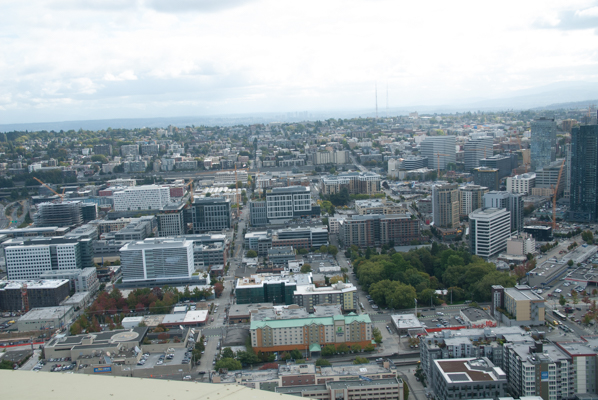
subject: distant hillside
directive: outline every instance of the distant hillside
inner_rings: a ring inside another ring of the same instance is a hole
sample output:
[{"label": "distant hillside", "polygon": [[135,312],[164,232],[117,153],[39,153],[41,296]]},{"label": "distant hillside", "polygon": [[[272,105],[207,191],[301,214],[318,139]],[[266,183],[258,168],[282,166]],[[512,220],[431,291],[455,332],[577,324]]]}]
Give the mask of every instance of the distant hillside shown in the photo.
[{"label": "distant hillside", "polygon": [[598,105],[598,99],[593,99],[595,100],[590,100],[571,102],[551,104],[549,105],[535,108],[532,110],[547,110],[570,109],[587,109],[591,105]]}]

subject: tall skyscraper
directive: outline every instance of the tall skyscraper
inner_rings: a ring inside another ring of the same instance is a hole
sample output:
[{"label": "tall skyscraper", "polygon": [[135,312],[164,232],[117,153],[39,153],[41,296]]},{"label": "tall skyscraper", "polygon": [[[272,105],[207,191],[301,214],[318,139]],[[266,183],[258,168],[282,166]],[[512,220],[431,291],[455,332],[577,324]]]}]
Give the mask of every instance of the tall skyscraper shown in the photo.
[{"label": "tall skyscraper", "polygon": [[552,118],[541,118],[531,123],[531,166],[534,171],[549,165],[552,162],[556,160],[556,121]]},{"label": "tall skyscraper", "polygon": [[428,158],[428,168],[436,170],[439,168],[442,170],[447,170],[447,164],[452,164],[456,165],[456,136],[434,136],[432,137],[427,137],[420,145],[420,150],[421,156]]},{"label": "tall skyscraper", "polygon": [[570,213],[569,218],[580,221],[595,222],[598,218],[598,125],[584,125],[572,129],[571,140],[571,174],[570,197]]},{"label": "tall skyscraper", "polygon": [[465,143],[464,148],[464,155],[465,171],[469,172],[475,168],[480,167],[480,160],[493,155],[493,138],[489,137],[479,137],[481,138],[472,139]]},{"label": "tall skyscraper", "polygon": [[444,228],[456,229],[459,225],[460,196],[457,184],[446,184],[448,185],[436,186],[433,187],[433,219],[435,227]]}]

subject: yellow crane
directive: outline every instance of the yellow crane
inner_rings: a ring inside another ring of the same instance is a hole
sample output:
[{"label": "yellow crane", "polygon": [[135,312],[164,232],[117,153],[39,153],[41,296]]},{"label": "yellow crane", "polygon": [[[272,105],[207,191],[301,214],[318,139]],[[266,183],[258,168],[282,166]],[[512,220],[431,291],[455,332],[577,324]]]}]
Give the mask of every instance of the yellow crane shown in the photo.
[{"label": "yellow crane", "polygon": [[49,189],[49,190],[55,194],[60,197],[60,201],[62,202],[64,197],[64,190],[63,188],[63,193],[61,194],[57,192],[48,185],[40,180],[39,178],[33,177],[33,178],[37,181],[42,185]]},{"label": "yellow crane", "polygon": [[560,168],[556,186],[554,191],[553,198],[552,220],[552,224],[553,234],[556,228],[556,201],[559,187],[564,167],[566,159],[565,157],[563,160]]}]

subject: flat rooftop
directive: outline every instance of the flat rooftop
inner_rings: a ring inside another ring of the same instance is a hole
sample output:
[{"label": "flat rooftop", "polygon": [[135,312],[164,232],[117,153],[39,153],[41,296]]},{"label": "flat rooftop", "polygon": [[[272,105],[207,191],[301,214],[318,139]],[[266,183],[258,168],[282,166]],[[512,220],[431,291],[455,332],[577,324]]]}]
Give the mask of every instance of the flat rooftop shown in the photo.
[{"label": "flat rooftop", "polygon": [[395,326],[399,329],[408,329],[421,328],[422,324],[414,314],[395,314],[390,316],[391,317]]},{"label": "flat rooftop", "polygon": [[468,307],[470,308],[461,309],[461,311],[471,322],[482,320],[493,320],[493,319],[487,312],[482,309],[473,307]]},{"label": "flat rooftop", "polygon": [[32,280],[0,281],[0,290],[19,290],[26,284],[28,290],[35,289],[55,289],[65,284],[66,283],[67,285],[69,281],[65,279],[53,279],[49,280]]},{"label": "flat rooftop", "polygon": [[523,285],[519,285],[512,288],[505,288],[505,292],[514,299],[518,301],[530,300],[535,301],[539,300],[544,301],[545,299],[541,296],[534,292],[532,290],[529,286]]},{"label": "flat rooftop", "polygon": [[34,308],[24,315],[18,319],[19,322],[27,321],[31,321],[51,319],[58,319],[63,317],[63,316],[74,308],[71,306],[58,306],[56,307]]},{"label": "flat rooftop", "polygon": [[[500,368],[494,366],[491,362],[487,362],[483,359],[479,359],[465,358],[466,359],[452,360],[434,360],[434,362],[438,367],[447,382],[453,383],[466,382],[477,382],[494,381],[498,380],[493,371],[496,369],[504,374]],[[471,369],[470,361],[476,363],[484,363],[487,370],[475,369]]]}]

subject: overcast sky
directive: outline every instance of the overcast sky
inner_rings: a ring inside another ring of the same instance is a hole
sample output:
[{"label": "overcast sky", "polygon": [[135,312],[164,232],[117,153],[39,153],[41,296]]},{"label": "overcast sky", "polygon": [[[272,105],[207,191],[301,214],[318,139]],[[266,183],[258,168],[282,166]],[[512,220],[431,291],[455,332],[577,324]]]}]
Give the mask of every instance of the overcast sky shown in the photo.
[{"label": "overcast sky", "polygon": [[462,99],[497,97],[513,91],[566,81],[598,82],[598,2],[577,0],[429,1],[374,0],[51,0],[1,0],[0,5],[0,123],[93,119],[293,111],[331,109],[374,108],[374,89],[377,82],[379,108],[385,107],[387,86],[390,107],[424,104],[444,104]]}]

